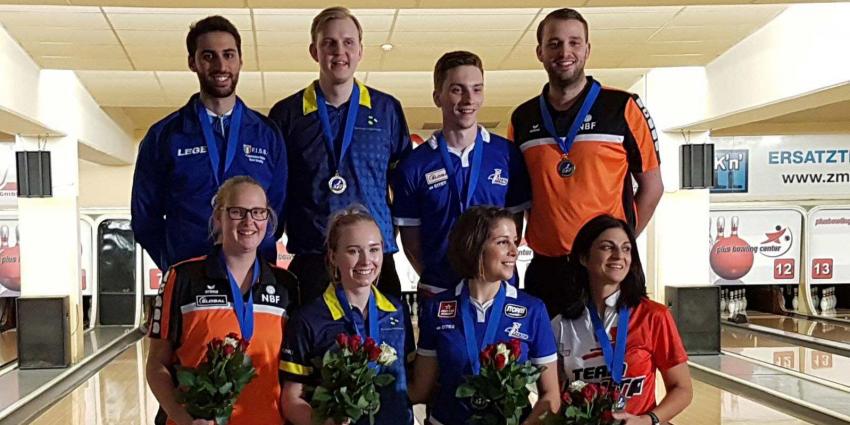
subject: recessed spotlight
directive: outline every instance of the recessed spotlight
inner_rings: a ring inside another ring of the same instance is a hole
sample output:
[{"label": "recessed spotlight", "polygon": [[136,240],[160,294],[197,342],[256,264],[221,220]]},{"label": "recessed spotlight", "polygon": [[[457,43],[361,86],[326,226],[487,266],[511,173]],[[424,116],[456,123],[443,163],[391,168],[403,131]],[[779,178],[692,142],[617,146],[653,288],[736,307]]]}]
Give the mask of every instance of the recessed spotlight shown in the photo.
[{"label": "recessed spotlight", "polygon": [[393,44],[389,43],[385,43],[380,46],[382,50],[387,52],[391,51],[394,47]]}]

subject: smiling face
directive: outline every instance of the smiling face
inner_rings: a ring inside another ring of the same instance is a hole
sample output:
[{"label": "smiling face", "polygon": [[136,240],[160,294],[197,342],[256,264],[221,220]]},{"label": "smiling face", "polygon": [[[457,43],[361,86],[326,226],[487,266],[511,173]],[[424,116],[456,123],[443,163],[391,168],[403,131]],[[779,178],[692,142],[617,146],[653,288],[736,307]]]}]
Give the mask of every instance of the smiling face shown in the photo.
[{"label": "smiling face", "polygon": [[514,220],[502,218],[496,221],[490,229],[488,236],[483,248],[482,257],[482,268],[484,281],[489,282],[507,280],[513,276],[518,252],[517,247],[518,241],[516,227]]},{"label": "smiling face", "polygon": [[443,128],[455,130],[472,128],[477,125],[477,114],[484,102],[484,87],[483,74],[478,67],[471,65],[463,65],[452,68],[446,72],[446,77],[440,89],[433,92],[433,97],[435,105],[441,108],[443,120]]},{"label": "smiling face", "polygon": [[590,45],[585,35],[585,28],[583,23],[574,19],[562,20],[558,18],[546,23],[542,32],[541,41],[536,50],[537,56],[549,76],[550,81],[563,87],[567,87],[585,78],[584,69],[587,60],[590,54]]},{"label": "smiling face", "polygon": [[[256,220],[251,213],[251,209],[267,209],[267,201],[263,189],[253,184],[243,183],[235,187],[230,196],[215,213],[214,224],[220,231],[222,245],[225,253],[238,253],[255,251],[265,237],[269,220]],[[235,208],[241,208],[247,210],[243,219],[233,219],[227,210]]]},{"label": "smiling face", "polygon": [[632,245],[627,234],[623,229],[615,227],[607,229],[596,238],[591,245],[588,255],[580,260],[581,264],[587,269],[591,286],[600,285],[618,284],[625,279],[631,266],[632,256]]},{"label": "smiling face", "polygon": [[309,47],[310,53],[314,60],[319,63],[321,77],[325,78],[335,84],[341,84],[353,80],[355,72],[359,63],[362,58],[363,50],[358,29],[354,22],[349,18],[339,18],[327,21],[316,35],[316,39]]},{"label": "smiling face", "polygon": [[377,225],[371,221],[362,220],[340,227],[335,249],[329,253],[331,266],[339,270],[340,279],[344,288],[349,289],[361,287],[367,287],[376,281],[381,270],[383,258],[383,246],[381,233]]},{"label": "smiling face", "polygon": [[197,48],[194,55],[188,58],[189,68],[197,74],[202,92],[216,98],[226,98],[234,95],[242,64],[242,60],[238,50],[235,38],[230,33],[222,31],[215,31],[203,34],[197,37]]}]

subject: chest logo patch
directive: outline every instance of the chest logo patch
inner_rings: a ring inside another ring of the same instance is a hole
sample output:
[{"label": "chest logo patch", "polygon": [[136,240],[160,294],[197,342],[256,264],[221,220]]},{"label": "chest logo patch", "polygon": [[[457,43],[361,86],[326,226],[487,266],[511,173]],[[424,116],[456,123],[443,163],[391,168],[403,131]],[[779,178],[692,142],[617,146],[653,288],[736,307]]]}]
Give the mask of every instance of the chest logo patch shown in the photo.
[{"label": "chest logo patch", "polygon": [[227,306],[228,302],[226,295],[197,295],[196,298],[196,305],[201,306]]},{"label": "chest logo patch", "polygon": [[514,318],[525,318],[527,315],[527,307],[514,304],[506,304],[504,312],[507,317]]},{"label": "chest logo patch", "polygon": [[529,335],[525,333],[520,332],[520,327],[521,329],[522,324],[518,322],[513,322],[511,327],[505,329],[505,331],[509,337],[515,338],[523,340],[529,340]]},{"label": "chest logo patch", "polygon": [[498,169],[494,169],[493,173],[488,176],[488,180],[494,185],[507,186],[508,184],[508,178],[502,176],[502,169],[496,168]]},{"label": "chest logo patch", "polygon": [[438,318],[452,318],[456,317],[457,309],[457,301],[442,301],[439,305],[437,314]]},{"label": "chest logo patch", "polygon": [[448,180],[447,172],[445,168],[441,168],[441,169],[429,172],[425,174],[426,182],[429,185],[431,185]]}]

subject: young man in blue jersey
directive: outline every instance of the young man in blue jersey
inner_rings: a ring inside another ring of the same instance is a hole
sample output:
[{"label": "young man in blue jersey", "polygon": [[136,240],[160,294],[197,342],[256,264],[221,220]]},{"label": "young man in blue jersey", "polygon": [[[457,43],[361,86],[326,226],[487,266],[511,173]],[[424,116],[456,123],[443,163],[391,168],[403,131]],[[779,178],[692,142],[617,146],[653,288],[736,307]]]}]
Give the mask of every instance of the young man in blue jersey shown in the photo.
[{"label": "young man in blue jersey", "polygon": [[357,19],[344,7],[332,7],[322,11],[314,18],[311,28],[310,54],[319,66],[319,78],[304,89],[277,103],[268,116],[282,129],[287,145],[290,170],[286,231],[288,239],[288,252],[296,254],[289,268],[300,280],[303,302],[321,295],[330,280],[326,270],[325,234],[329,218],[333,213],[355,203],[364,205],[379,225],[383,236],[385,256],[378,286],[383,292],[400,296],[401,289],[392,254],[398,251],[388,203],[388,174],[402,154],[410,148],[410,138],[400,103],[393,97],[369,87],[354,79],[354,74],[363,54],[362,29]]},{"label": "young man in blue jersey", "polygon": [[484,101],[483,65],[480,58],[471,52],[455,51],[444,54],[435,64],[433,98],[435,105],[441,109],[443,128],[432,135],[426,142],[403,159],[393,177],[394,202],[393,207],[393,221],[399,227],[404,251],[416,271],[420,274],[419,293],[425,297],[442,292],[457,285],[460,278],[450,265],[446,254],[448,234],[458,217],[470,206],[483,205],[506,207],[518,216],[518,224],[521,229],[523,211],[530,206],[530,188],[523,158],[518,149],[504,138],[490,133],[478,124],[477,115]]},{"label": "young man in blue jersey", "polygon": [[[140,144],[133,181],[131,205],[132,218],[131,223],[135,238],[163,271],[178,262],[206,254],[214,242],[210,239],[209,218],[212,214],[212,200],[220,185],[231,176],[247,175],[257,180],[268,194],[269,206],[279,216],[283,216],[287,179],[287,163],[285,146],[279,132],[271,122],[261,114],[246,107],[235,93],[242,63],[240,35],[233,24],[221,16],[210,16],[193,24],[186,38],[189,68],[197,74],[201,91],[190,98],[187,104],[152,126]],[[276,235],[268,234],[261,246],[261,253],[269,261],[276,260],[275,241],[282,231]]]}]

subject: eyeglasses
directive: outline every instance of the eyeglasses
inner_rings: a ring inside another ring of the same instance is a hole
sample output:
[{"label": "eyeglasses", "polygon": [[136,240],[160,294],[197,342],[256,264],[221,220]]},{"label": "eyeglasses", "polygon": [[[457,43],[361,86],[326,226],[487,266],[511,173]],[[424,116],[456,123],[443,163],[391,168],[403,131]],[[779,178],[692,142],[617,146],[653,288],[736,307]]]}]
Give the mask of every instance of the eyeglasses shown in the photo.
[{"label": "eyeglasses", "polygon": [[243,220],[250,211],[251,217],[255,220],[260,221],[264,221],[268,219],[269,215],[269,208],[258,208],[260,207],[250,209],[241,207],[227,207],[226,210],[229,218],[233,220]]}]

